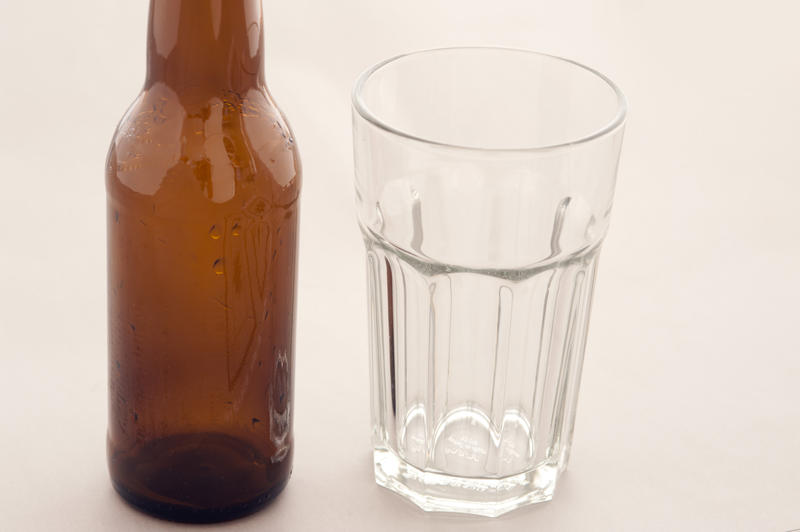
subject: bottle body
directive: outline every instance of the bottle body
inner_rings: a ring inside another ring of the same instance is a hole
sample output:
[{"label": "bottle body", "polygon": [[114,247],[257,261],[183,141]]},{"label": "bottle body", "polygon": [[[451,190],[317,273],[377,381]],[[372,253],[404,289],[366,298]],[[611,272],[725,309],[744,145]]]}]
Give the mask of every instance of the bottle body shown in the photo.
[{"label": "bottle body", "polygon": [[111,478],[116,490],[136,506],[162,517],[186,521],[220,521],[251,512],[281,491],[291,473],[295,299],[300,163],[289,126],[260,82],[236,84],[220,83],[217,78],[202,75],[194,78],[151,79],[121,122],[111,144],[107,163],[108,223],[109,403],[108,455]]}]

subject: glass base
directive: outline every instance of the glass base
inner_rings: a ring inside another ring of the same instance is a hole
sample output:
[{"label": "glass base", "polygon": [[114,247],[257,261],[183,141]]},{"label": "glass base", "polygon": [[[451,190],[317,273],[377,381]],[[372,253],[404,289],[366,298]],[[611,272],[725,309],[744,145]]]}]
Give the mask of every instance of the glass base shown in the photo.
[{"label": "glass base", "polygon": [[424,471],[409,464],[393,452],[385,449],[374,449],[374,468],[376,483],[404,497],[425,511],[438,512],[450,512],[495,517],[529,504],[552,500],[558,476],[558,468],[554,465],[546,464],[525,473],[499,478],[481,478],[453,476],[437,472]]}]

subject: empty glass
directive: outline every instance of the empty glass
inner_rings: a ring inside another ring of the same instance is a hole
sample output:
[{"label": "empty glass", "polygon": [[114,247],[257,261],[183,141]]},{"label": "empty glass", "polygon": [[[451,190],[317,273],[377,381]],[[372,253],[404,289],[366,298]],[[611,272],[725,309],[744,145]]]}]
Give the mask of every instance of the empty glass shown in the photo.
[{"label": "empty glass", "polygon": [[528,503],[549,500],[568,461],[598,255],[608,227],[625,116],[625,98],[611,81],[598,72],[568,60],[527,51],[495,48],[452,48],[413,53],[378,64],[359,78],[354,93],[354,137],[357,207],[367,251],[373,436],[376,481],[426,509],[496,516]]}]

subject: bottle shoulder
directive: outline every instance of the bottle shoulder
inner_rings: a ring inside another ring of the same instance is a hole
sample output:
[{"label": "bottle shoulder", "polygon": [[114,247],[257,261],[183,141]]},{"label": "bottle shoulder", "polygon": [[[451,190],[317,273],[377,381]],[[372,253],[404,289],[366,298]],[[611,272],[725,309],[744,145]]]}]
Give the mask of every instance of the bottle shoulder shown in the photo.
[{"label": "bottle shoulder", "polygon": [[209,200],[218,203],[229,201],[255,187],[275,189],[271,195],[285,196],[282,201],[298,194],[301,176],[301,167],[295,139],[287,121],[264,88],[252,88],[243,93],[230,90],[212,91],[189,88],[178,91],[162,83],[156,83],[141,92],[120,121],[112,140],[107,160],[106,179],[109,193],[120,186],[148,196],[156,195],[166,186],[200,187]]}]

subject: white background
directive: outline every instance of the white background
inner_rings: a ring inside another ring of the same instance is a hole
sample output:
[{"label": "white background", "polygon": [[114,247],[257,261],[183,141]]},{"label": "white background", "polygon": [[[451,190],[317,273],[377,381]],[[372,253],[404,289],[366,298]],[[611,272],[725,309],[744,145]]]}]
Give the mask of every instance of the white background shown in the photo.
[{"label": "white background", "polygon": [[[295,474],[282,496],[264,512],[219,528],[250,530],[625,530],[783,531],[800,527],[800,132],[800,2],[730,0],[565,2],[521,0],[265,0],[268,84],[293,126],[304,161],[296,393]],[[603,251],[578,413],[572,463],[552,502],[523,509],[497,520],[426,515],[373,483],[371,472],[363,251],[353,212],[349,91],[358,73],[379,60],[408,50],[458,44],[487,44],[523,47],[571,57],[609,74],[629,96],[630,113],[610,234]],[[105,463],[106,385],[104,159],[114,126],[143,83],[147,0],[0,1],[0,530],[150,530],[181,527],[143,516],[125,505],[110,488]]]}]

